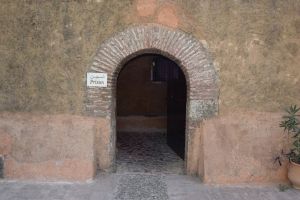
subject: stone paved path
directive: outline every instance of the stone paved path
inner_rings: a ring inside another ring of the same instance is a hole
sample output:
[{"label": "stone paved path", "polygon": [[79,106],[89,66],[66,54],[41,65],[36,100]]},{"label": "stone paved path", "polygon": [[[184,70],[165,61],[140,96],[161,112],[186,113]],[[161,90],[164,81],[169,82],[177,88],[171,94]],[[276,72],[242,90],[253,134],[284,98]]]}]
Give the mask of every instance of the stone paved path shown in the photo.
[{"label": "stone paved path", "polygon": [[71,184],[65,183],[41,183],[19,182],[0,182],[0,199],[3,200],[167,200],[165,199],[174,200],[300,200],[300,191],[292,189],[280,192],[277,187],[258,187],[234,186],[228,187],[212,186],[201,184],[199,179],[182,175],[171,175],[136,173],[128,174],[99,174],[95,180],[88,183],[75,183]]},{"label": "stone paved path", "polygon": [[122,132],[118,133],[117,140],[117,172],[120,173],[135,172],[152,173],[175,174],[184,174],[184,162],[167,144],[166,138],[166,134],[160,133],[134,133]]}]

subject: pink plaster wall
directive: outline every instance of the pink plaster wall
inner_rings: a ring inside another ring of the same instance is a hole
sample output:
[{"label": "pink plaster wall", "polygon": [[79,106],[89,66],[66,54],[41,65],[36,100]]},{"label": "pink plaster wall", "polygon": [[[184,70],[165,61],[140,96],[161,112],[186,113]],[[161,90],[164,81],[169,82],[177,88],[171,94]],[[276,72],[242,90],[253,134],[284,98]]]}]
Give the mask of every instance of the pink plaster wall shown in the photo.
[{"label": "pink plaster wall", "polygon": [[[97,164],[99,169],[108,169],[112,162],[109,149],[110,141],[110,119],[82,117],[69,115],[44,115],[20,113],[10,113],[6,112],[0,114],[0,155],[4,156],[5,170],[5,178],[12,179],[58,180],[81,181],[92,179],[95,174]],[[273,159],[289,142],[287,137],[278,126],[282,113],[275,113],[236,110],[232,111],[225,111],[219,116],[213,119],[207,120],[200,124],[193,134],[189,155],[189,165],[193,171],[197,168],[205,183],[216,184],[267,183],[287,182],[287,174],[286,167],[275,164]]]},{"label": "pink plaster wall", "polygon": [[281,119],[281,113],[274,113],[247,111],[239,111],[233,110],[225,112],[217,118],[205,121],[203,125],[204,169],[204,183],[230,184],[241,183],[266,183],[287,182],[287,175],[286,166],[281,167],[277,164],[273,160],[277,153],[280,153],[288,143],[288,139],[279,127],[279,123]]},{"label": "pink plaster wall", "polygon": [[0,113],[0,155],[4,156],[4,177],[10,179],[24,179],[47,180],[54,180],[83,181],[93,178],[96,169],[95,165],[94,140],[95,132],[99,123],[93,118],[82,117],[69,115],[43,115],[23,113],[6,113]]}]

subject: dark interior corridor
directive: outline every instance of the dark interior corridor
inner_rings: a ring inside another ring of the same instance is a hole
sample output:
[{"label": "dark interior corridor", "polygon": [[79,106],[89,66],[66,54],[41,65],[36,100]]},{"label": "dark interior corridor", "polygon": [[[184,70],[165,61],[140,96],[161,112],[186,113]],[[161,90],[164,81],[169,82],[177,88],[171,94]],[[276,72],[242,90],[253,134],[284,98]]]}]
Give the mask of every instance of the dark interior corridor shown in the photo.
[{"label": "dark interior corridor", "polygon": [[185,142],[186,93],[186,81],[183,73],[176,63],[163,56],[152,54],[144,54],[133,59],[126,63],[122,69],[118,77],[117,88],[117,172],[156,172],[182,174],[184,170]]}]

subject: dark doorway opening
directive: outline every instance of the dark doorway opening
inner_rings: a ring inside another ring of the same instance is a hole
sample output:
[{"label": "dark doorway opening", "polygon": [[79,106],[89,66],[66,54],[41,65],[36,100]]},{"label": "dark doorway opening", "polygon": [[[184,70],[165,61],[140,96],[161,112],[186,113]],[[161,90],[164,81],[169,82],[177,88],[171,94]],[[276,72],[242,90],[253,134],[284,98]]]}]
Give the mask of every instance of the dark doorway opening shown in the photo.
[{"label": "dark doorway opening", "polygon": [[123,67],[119,74],[117,82],[117,172],[152,172],[175,173],[184,173],[185,146],[186,107],[187,87],[185,77],[179,66],[171,60],[163,56],[155,54],[144,54],[128,61]]}]

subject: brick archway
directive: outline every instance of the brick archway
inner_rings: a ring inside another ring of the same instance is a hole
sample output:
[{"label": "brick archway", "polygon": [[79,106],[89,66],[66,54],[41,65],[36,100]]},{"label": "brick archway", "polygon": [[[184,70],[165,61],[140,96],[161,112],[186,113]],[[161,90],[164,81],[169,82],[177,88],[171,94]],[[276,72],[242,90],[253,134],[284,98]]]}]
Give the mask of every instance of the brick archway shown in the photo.
[{"label": "brick archway", "polygon": [[187,89],[186,144],[186,168],[188,174],[194,174],[198,172],[199,166],[197,166],[201,157],[201,148],[197,152],[198,145],[193,142],[193,138],[199,138],[200,133],[198,129],[200,122],[204,119],[214,116],[218,111],[218,77],[209,54],[201,42],[192,36],[179,30],[171,29],[160,25],[152,24],[131,27],[115,35],[104,42],[97,51],[92,64],[87,72],[98,72],[107,73],[108,77],[108,84],[106,88],[87,88],[86,97],[86,115],[105,118],[109,123],[107,141],[100,138],[96,145],[102,145],[101,152],[96,152],[97,162],[99,168],[109,170],[114,168],[115,155],[116,119],[115,115],[116,101],[115,93],[118,74],[124,63],[136,56],[145,53],[153,53],[160,54],[169,58],[177,63],[181,68],[185,75],[187,83]]}]

